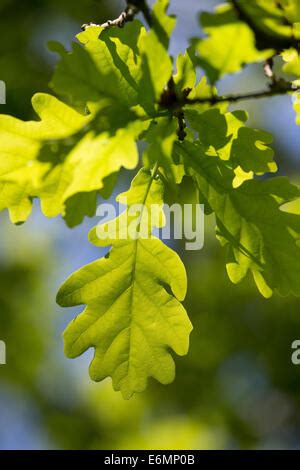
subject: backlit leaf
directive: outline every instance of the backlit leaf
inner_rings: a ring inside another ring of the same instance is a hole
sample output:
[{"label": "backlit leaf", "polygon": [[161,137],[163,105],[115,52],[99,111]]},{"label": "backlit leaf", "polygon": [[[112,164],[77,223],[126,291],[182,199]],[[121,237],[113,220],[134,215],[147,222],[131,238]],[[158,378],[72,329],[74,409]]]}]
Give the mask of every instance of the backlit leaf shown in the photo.
[{"label": "backlit leaf", "polygon": [[[181,355],[186,354],[188,349],[188,340],[191,326],[186,313],[179,301],[184,299],[186,288],[186,276],[184,268],[178,256],[157,238],[119,239],[110,238],[99,240],[96,228],[91,234],[91,240],[98,245],[113,245],[109,255],[82,268],[68,279],[58,293],[57,302],[64,307],[76,305],[87,304],[86,309],[69,325],[64,334],[66,354],[70,357],[77,357],[90,347],[95,347],[95,355],[90,367],[91,379],[98,381],[111,376],[115,390],[120,390],[125,398],[129,398],[133,393],[142,391],[146,388],[148,378],[153,377],[165,385],[174,379],[174,363],[169,348]],[[162,205],[162,184],[148,171],[142,169],[133,182],[128,193],[121,196],[128,201],[128,211],[132,204],[141,203],[148,207],[154,203]]]}]

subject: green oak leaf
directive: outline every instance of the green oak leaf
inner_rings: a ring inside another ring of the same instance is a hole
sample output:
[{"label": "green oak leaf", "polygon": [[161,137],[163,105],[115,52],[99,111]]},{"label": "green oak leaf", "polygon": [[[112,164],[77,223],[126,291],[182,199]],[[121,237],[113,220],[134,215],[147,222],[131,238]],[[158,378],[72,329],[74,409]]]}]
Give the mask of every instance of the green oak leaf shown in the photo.
[{"label": "green oak leaf", "polygon": [[[15,223],[24,222],[30,213],[32,197],[40,197],[42,212],[49,218],[62,214],[68,222],[72,226],[86,215],[91,215],[95,206],[94,191],[104,190],[108,178],[119,171],[121,167],[132,169],[138,164],[138,152],[136,142],[140,133],[148,126],[147,122],[137,120],[129,121],[126,127],[118,129],[114,134],[98,131],[97,116],[81,114],[52,96],[45,94],[37,94],[32,99],[33,108],[41,120],[25,122],[9,116],[0,115],[0,134],[2,142],[0,172],[0,209],[8,208]],[[75,197],[79,202],[76,218],[70,213],[73,211],[71,202],[66,202]]]},{"label": "green oak leaf", "polygon": [[67,200],[65,204],[65,208],[63,217],[68,227],[72,228],[82,223],[85,216],[89,217],[93,217],[96,213],[97,201],[97,190],[92,192],[82,193],[78,193],[73,196]]},{"label": "green oak leaf", "polygon": [[11,116],[0,115],[1,158],[0,169],[0,210],[7,208],[14,223],[23,223],[27,218],[31,211],[32,198],[37,195],[39,182],[47,170],[47,165],[38,161],[38,156],[45,141],[53,142],[62,139],[68,139],[89,123],[89,118],[81,115],[49,95],[43,94],[36,94],[32,100],[33,108],[41,120],[24,122]]},{"label": "green oak leaf", "polygon": [[141,55],[142,78],[139,90],[139,100],[140,104],[149,114],[153,114],[156,108],[155,103],[159,102],[164,89],[172,76],[173,64],[168,52],[169,40],[176,23],[175,18],[168,16],[166,12],[169,4],[169,0],[159,0],[154,4],[152,15],[153,26],[149,32],[141,38],[139,50]]},{"label": "green oak leaf", "polygon": [[192,90],[196,84],[196,73],[194,65],[191,56],[191,50],[187,49],[184,54],[179,54],[176,61],[176,73],[173,77],[177,93],[181,93],[184,90],[188,89]]},{"label": "green oak leaf", "polygon": [[173,161],[173,148],[174,144],[177,139],[176,131],[177,129],[177,125],[176,120],[167,118],[160,118],[153,123],[147,134],[147,140],[149,144],[144,153],[143,158],[144,167],[151,168],[157,163],[158,163],[160,173],[163,174],[166,179],[175,190],[176,185],[180,183],[185,173],[183,163],[178,161]]},{"label": "green oak leaf", "polygon": [[[216,87],[212,86],[207,83],[207,79],[204,75],[191,91],[187,97],[192,100],[195,99],[201,99],[210,98],[216,95],[217,91]],[[199,104],[199,103],[194,106],[194,109],[199,109],[203,110],[209,107],[217,107],[221,109],[227,108],[227,103],[220,103],[213,105],[209,103],[205,104],[206,103]],[[185,108],[188,109],[190,105],[186,105]]]},{"label": "green oak leaf", "polygon": [[268,172],[274,173],[278,170],[277,165],[274,161],[274,152],[268,145],[272,143],[273,139],[272,135],[266,132],[259,130],[246,127],[241,127],[238,132],[237,136],[232,145],[232,153],[231,157],[233,162],[238,163],[241,168],[246,172],[253,172],[258,175],[267,173]]},{"label": "green oak leaf", "polygon": [[292,44],[296,44],[300,37],[300,30],[297,25],[300,20],[299,11],[299,0],[282,0],[278,1],[272,0],[253,0],[249,1],[239,0],[231,0],[239,14],[251,27],[255,33],[258,44],[260,47],[266,44],[279,50],[290,47]]},{"label": "green oak leaf", "polygon": [[[300,59],[299,52],[295,48],[291,48],[283,51],[281,55],[285,63],[283,66],[283,71],[288,74],[294,75],[298,78],[293,81],[294,85],[299,88],[300,84]],[[300,125],[300,95],[299,91],[295,91],[295,99],[294,108],[296,112],[296,124]]]},{"label": "green oak leaf", "polygon": [[25,181],[21,184],[14,182],[4,181],[0,181],[0,211],[8,209],[11,222],[15,224],[20,224],[26,221],[30,214],[32,209],[32,202],[30,194],[30,187],[28,182],[25,178]]},{"label": "green oak leaf", "polygon": [[232,282],[238,283],[251,271],[259,291],[266,297],[270,297],[275,288],[282,296],[291,293],[300,296],[300,217],[296,215],[287,213],[281,210],[281,206],[300,197],[300,190],[283,177],[272,178],[265,180],[252,180],[246,181],[237,188],[233,187],[234,173],[227,163],[218,158],[206,155],[200,143],[185,142],[176,144],[176,151],[183,156],[197,184],[200,195],[200,202],[205,204],[207,212],[214,212],[217,226],[217,236],[223,246],[227,246],[228,250],[227,272]]},{"label": "green oak leaf", "polygon": [[[95,348],[95,355],[90,367],[90,375],[93,380],[100,381],[110,376],[115,390],[120,390],[125,398],[130,398],[133,393],[144,391],[148,378],[152,377],[164,384],[173,382],[175,371],[174,361],[170,353],[170,348],[180,355],[187,354],[191,324],[181,303],[186,293],[186,276],[184,268],[178,256],[155,237],[150,238],[124,239],[110,238],[112,231],[108,229],[109,238],[99,240],[97,229],[91,232],[90,239],[97,245],[112,245],[112,249],[107,256],[84,267],[70,277],[59,290],[57,300],[60,305],[66,307],[87,304],[86,308],[67,328],[64,334],[66,355],[71,358],[77,357],[91,347]],[[163,187],[161,181],[148,171],[142,169],[133,182],[130,191],[120,197],[121,201],[129,203],[127,212],[133,204],[141,203],[148,207],[152,204],[163,205]],[[138,217],[142,225],[152,231],[142,214]],[[158,216],[156,223],[160,225],[162,219]],[[111,221],[107,225],[111,227]]]},{"label": "green oak leaf", "polygon": [[152,27],[155,34],[166,50],[168,48],[171,36],[176,24],[176,18],[173,16],[168,16],[167,12],[169,5],[169,0],[156,0],[152,10],[152,20],[153,24]]},{"label": "green oak leaf", "polygon": [[229,160],[235,167],[239,167],[246,173],[252,172],[258,174],[263,174],[267,172],[277,172],[277,166],[273,159],[274,155],[273,151],[268,145],[272,143],[273,139],[269,133],[254,129],[244,126],[249,116],[243,111],[238,111],[223,113],[218,109],[211,109],[204,112],[200,112],[194,109],[187,109],[186,115],[192,128],[196,130],[199,136],[199,140],[207,155],[217,156],[224,160]]},{"label": "green oak leaf", "polygon": [[72,228],[82,223],[85,216],[89,217],[93,217],[96,213],[97,201],[97,197],[99,194],[102,198],[107,199],[110,197],[116,184],[118,173],[113,173],[107,177],[103,179],[103,187],[98,191],[78,193],[76,194],[65,202],[65,209],[63,217],[68,227]]},{"label": "green oak leaf", "polygon": [[[167,50],[170,35],[176,21],[165,13],[169,2],[160,0],[154,6],[155,27],[147,32],[139,21],[133,21],[123,30],[112,28],[108,30],[98,27],[91,27],[78,35],[79,44],[74,44],[72,53],[66,52],[62,46],[52,43],[50,47],[61,55],[52,84],[57,93],[67,98],[73,107],[68,106],[50,95],[38,94],[33,99],[33,107],[40,119],[36,122],[26,123],[11,117],[3,116],[0,125],[0,131],[4,138],[2,163],[0,167],[0,209],[9,208],[12,220],[17,223],[25,221],[30,212],[32,198],[40,197],[42,211],[48,218],[62,214],[69,226],[73,226],[95,210],[95,199],[99,190],[105,191],[105,182],[110,175],[118,173],[121,167],[132,169],[137,165],[138,157],[136,142],[152,121],[149,114],[156,114],[161,94],[172,73],[172,63]],[[80,112],[74,110],[75,105]],[[78,202],[78,210],[74,210]]]},{"label": "green oak leaf", "polygon": [[[230,155],[228,151],[224,151],[224,149],[228,149],[228,144],[231,142],[234,130],[239,128],[243,124],[241,120],[237,119],[234,126],[228,126],[226,115],[222,113],[219,109],[210,109],[204,112],[199,112],[195,109],[190,109],[186,111],[186,116],[192,128],[198,133],[199,139],[205,148],[207,152],[217,153],[221,158],[228,159]],[[230,118],[232,113],[227,113]]]},{"label": "green oak leaf", "polygon": [[283,9],[285,17],[292,23],[296,23],[300,22],[300,4],[299,0],[280,0],[280,4],[282,9]]},{"label": "green oak leaf", "polygon": [[84,106],[88,103],[95,103],[104,98],[130,106],[139,104],[138,94],[139,84],[142,79],[141,60],[139,53],[139,41],[147,34],[140,21],[133,21],[123,29],[113,28],[106,30],[99,27],[90,27],[77,35],[79,43],[74,43],[72,52],[68,52],[58,43],[50,43],[51,50],[59,53],[61,58],[56,68],[51,84],[55,92],[69,100],[73,105]]},{"label": "green oak leaf", "polygon": [[174,27],[176,21],[165,14],[168,2],[164,0],[159,0],[154,7],[153,13],[155,22],[152,29],[148,32],[138,20],[134,20],[123,29],[117,28],[104,29],[100,27],[90,27],[76,36],[80,44],[74,43],[71,53],[67,52],[61,45],[53,42],[49,44],[51,50],[57,52],[61,57],[52,80],[52,86],[55,92],[64,97],[74,105],[84,107],[88,105],[90,111],[96,105],[103,100],[132,108],[136,106],[145,110],[149,113],[154,113],[163,90],[172,74],[172,62],[167,51],[170,34]]},{"label": "green oak leaf", "polygon": [[285,63],[283,67],[283,71],[288,74],[298,76],[296,77],[300,78],[300,58],[299,53],[295,48],[291,48],[287,50],[286,50],[281,54],[283,59]]},{"label": "green oak leaf", "polygon": [[129,126],[125,129],[121,129],[112,137],[105,133],[96,136],[93,131],[87,133],[73,148],[61,153],[62,161],[52,167],[50,159],[48,170],[39,189],[38,194],[41,200],[41,205],[43,213],[48,217],[53,217],[61,213],[65,213],[65,204],[67,200],[79,193],[86,192],[92,192],[103,188],[105,178],[118,171],[123,167],[127,169],[131,169],[135,168],[138,162],[138,152],[136,144],[137,137],[143,128],[143,123],[134,123],[132,128]]},{"label": "green oak leaf", "polygon": [[225,74],[230,74],[238,72],[247,64],[258,62],[262,62],[273,54],[273,50],[267,50],[261,51],[257,50],[255,43],[255,36],[252,30],[247,24],[240,20],[232,6],[228,5],[222,5],[217,8],[215,13],[201,13],[201,24],[205,33],[208,34],[206,38],[193,40],[193,44],[196,54],[196,63],[204,69],[211,82],[214,83]]},{"label": "green oak leaf", "polygon": [[[176,63],[176,74],[172,77],[174,78],[175,90],[177,94],[180,98],[187,97],[191,100],[208,98],[209,99],[216,95],[217,91],[216,87],[208,84],[206,76],[204,76],[197,82],[196,72],[192,57],[192,49],[190,46],[184,54],[179,54]],[[195,110],[199,112],[202,112],[207,109],[212,108],[217,108],[226,111],[228,106],[227,103],[217,103],[213,105],[209,103],[194,103],[191,105],[186,104],[183,110]]]}]

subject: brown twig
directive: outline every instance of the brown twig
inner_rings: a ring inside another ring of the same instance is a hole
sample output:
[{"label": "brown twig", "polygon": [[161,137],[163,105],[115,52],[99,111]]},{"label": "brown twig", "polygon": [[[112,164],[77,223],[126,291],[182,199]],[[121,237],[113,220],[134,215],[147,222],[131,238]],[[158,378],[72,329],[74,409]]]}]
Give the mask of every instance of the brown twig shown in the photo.
[{"label": "brown twig", "polygon": [[184,101],[184,105],[201,104],[209,103],[213,105],[219,103],[225,102],[234,103],[239,101],[271,97],[278,95],[283,95],[292,92],[300,91],[300,87],[295,87],[291,84],[283,80],[279,80],[279,81],[269,87],[269,89],[256,92],[247,93],[243,94],[232,94],[221,96],[215,96],[202,98],[198,98],[192,99],[186,98]]},{"label": "brown twig", "polygon": [[186,131],[185,130],[187,126],[186,127],[185,115],[184,117],[184,113],[181,109],[181,111],[175,112],[174,115],[177,118],[178,122],[178,127],[177,134],[179,141],[184,141],[184,140],[187,135]]},{"label": "brown twig", "polygon": [[106,29],[115,26],[122,28],[128,22],[133,21],[136,15],[140,12],[142,12],[148,25],[151,26],[151,12],[145,0],[127,0],[127,7],[117,18],[113,20],[109,20],[102,24],[97,24],[93,23],[83,24],[82,26],[82,30],[86,30],[87,28],[95,26],[100,27]]},{"label": "brown twig", "polygon": [[185,89],[180,97],[176,92],[173,76],[169,81],[161,96],[159,103],[160,107],[165,109],[172,113],[178,120],[178,127],[177,134],[180,141],[183,141],[186,136],[186,125],[184,111],[184,106],[188,105],[203,104],[209,104],[214,105],[218,103],[234,103],[240,101],[253,99],[264,98],[300,91],[300,87],[296,87],[291,83],[281,78],[279,79],[275,78],[272,73],[273,80],[269,85],[268,89],[260,91],[242,94],[231,94],[222,96],[214,95],[209,97],[197,98],[189,98],[189,96],[191,89]]}]

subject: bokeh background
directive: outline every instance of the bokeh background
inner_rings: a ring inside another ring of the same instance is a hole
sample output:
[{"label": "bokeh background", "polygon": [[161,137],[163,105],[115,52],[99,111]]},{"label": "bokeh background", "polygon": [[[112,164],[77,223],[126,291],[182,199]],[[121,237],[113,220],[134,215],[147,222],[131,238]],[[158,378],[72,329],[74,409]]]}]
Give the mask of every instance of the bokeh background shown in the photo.
[{"label": "bokeh background", "polygon": [[[100,252],[87,242],[87,232],[98,220],[87,220],[79,227],[70,231],[61,219],[45,220],[36,204],[30,220],[23,226],[15,227],[10,224],[7,213],[0,214],[0,338],[7,343],[7,365],[0,367],[0,449],[215,449],[300,448],[300,367],[291,364],[291,343],[300,337],[300,300],[291,297],[281,298],[275,294],[271,301],[261,298],[250,279],[235,287],[230,283],[225,272],[225,255],[213,235],[213,220],[207,219],[204,249],[197,253],[180,250],[188,272],[189,288],[185,304],[194,325],[189,356],[176,358],[177,374],[174,384],[165,386],[152,382],[146,392],[124,401],[119,393],[113,392],[109,379],[99,385],[90,381],[87,370],[92,351],[73,361],[64,358],[61,333],[79,309],[62,310],[54,304],[58,285],[74,270],[98,257]],[[48,84],[57,58],[46,47],[48,40],[58,40],[68,47],[83,22],[103,20],[114,17],[123,7],[123,1],[93,0],[0,0],[0,78],[7,84],[7,105],[0,105],[0,112],[26,119],[33,118],[30,103],[31,95],[37,91],[49,91]],[[238,106],[249,111],[251,125],[271,131],[275,138],[276,158],[281,170],[297,182],[300,168],[300,129],[296,127],[290,96],[242,103]],[[201,34],[198,19],[199,10],[212,10],[218,0],[171,0],[171,11],[179,16],[170,52],[175,55],[186,48],[189,37]],[[228,77],[219,83],[220,92],[250,91],[265,87],[265,80],[260,66],[249,66],[240,74]],[[118,190],[127,188],[130,175],[123,173],[118,184]]]}]

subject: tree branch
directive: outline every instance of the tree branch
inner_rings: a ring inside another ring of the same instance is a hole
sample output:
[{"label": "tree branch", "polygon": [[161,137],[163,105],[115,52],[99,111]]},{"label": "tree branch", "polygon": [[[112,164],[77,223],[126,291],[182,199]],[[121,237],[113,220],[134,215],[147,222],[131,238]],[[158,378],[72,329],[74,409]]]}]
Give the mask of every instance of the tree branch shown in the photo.
[{"label": "tree branch", "polygon": [[127,3],[130,3],[136,6],[143,15],[148,26],[151,27],[152,25],[152,15],[151,10],[147,3],[147,0],[132,0]]},{"label": "tree branch", "polygon": [[186,127],[185,115],[184,117],[184,113],[182,110],[174,113],[174,116],[177,118],[178,122],[178,127],[177,134],[178,138],[180,141],[184,141],[184,140],[187,135],[186,131],[185,130],[187,126]]},{"label": "tree branch", "polygon": [[145,0],[126,0],[127,4],[126,8],[117,18],[113,20],[109,20],[102,24],[101,25],[93,23],[83,24],[82,26],[82,30],[85,30],[90,27],[96,26],[101,27],[105,29],[115,26],[122,28],[128,22],[133,21],[135,17],[139,12],[143,13],[143,14],[148,25],[151,26],[151,21],[152,21],[150,8],[148,6]]},{"label": "tree branch", "polygon": [[291,84],[284,81],[280,81],[278,82],[272,83],[268,89],[256,92],[247,93],[243,94],[232,94],[221,96],[214,96],[206,98],[201,98],[189,99],[188,97],[184,99],[184,105],[201,104],[209,103],[213,105],[219,103],[225,102],[234,103],[239,101],[271,97],[279,95],[284,95],[290,92],[300,91],[300,87],[295,87]]}]

